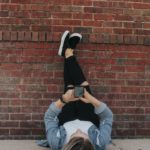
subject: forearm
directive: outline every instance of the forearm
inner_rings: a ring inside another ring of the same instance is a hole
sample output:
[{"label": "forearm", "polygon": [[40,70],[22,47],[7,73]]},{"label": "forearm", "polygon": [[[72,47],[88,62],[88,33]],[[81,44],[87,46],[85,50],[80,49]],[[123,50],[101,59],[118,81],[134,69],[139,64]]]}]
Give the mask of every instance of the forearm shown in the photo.
[{"label": "forearm", "polygon": [[60,101],[62,100],[58,99],[57,101],[51,103],[48,109],[45,114],[45,118],[47,121],[52,120],[57,116],[58,116],[65,104]]},{"label": "forearm", "polygon": [[113,114],[112,113],[108,106],[104,103],[100,101],[96,98],[93,96],[90,97],[90,102],[95,108],[95,113],[99,115],[101,119],[101,121],[106,119],[106,118],[110,121],[112,121]]},{"label": "forearm", "polygon": [[101,104],[101,102],[97,99],[95,97],[91,96],[90,101],[91,104],[96,108],[98,108]]},{"label": "forearm", "polygon": [[58,99],[55,103],[55,104],[57,108],[62,109],[63,108],[65,104],[60,101],[62,100]]}]

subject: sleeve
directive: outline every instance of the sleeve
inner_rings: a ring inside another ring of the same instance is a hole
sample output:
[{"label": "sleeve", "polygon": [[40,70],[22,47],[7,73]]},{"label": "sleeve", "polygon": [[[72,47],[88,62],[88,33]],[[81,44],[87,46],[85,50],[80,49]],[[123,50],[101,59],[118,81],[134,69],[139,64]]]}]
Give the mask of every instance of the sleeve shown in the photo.
[{"label": "sleeve", "polygon": [[46,131],[46,135],[48,142],[48,143],[51,148],[51,149],[56,150],[62,149],[60,148],[61,144],[60,129],[58,125],[59,121],[58,123],[58,119],[57,117],[60,112],[61,112],[61,109],[57,108],[54,102],[49,106],[49,107],[45,114],[44,119],[45,127]]},{"label": "sleeve", "polygon": [[105,149],[106,145],[110,143],[111,141],[111,133],[112,129],[113,115],[112,111],[107,107],[107,105],[101,102],[101,105],[97,108],[95,108],[95,113],[99,116],[100,120],[100,122],[99,129],[95,132],[97,132],[96,136],[97,134],[96,141],[96,145],[104,149]]}]

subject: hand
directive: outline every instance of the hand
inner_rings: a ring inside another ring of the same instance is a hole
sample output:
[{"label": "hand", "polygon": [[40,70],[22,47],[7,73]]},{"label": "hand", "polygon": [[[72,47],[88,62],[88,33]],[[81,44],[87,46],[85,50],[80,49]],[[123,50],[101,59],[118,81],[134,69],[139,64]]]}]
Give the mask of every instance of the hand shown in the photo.
[{"label": "hand", "polygon": [[75,98],[74,95],[74,89],[71,89],[67,90],[65,94],[62,95],[63,100],[67,103],[73,101],[79,100],[79,98]]},{"label": "hand", "polygon": [[84,97],[80,97],[80,101],[81,100],[86,103],[91,103],[94,97],[85,89],[84,90]]},{"label": "hand", "polygon": [[90,103],[95,107],[99,107],[101,103],[100,101],[93,96],[85,89],[84,93],[84,97],[80,97],[80,101],[81,100],[86,103]]}]

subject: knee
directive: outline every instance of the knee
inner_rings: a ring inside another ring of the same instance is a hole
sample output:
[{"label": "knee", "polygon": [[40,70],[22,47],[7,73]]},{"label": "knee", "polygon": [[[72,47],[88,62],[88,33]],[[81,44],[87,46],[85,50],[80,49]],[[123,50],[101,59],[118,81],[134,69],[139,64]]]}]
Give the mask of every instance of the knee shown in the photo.
[{"label": "knee", "polygon": [[66,87],[70,88],[68,87],[74,87],[74,85],[71,85],[71,84]]},{"label": "knee", "polygon": [[85,81],[80,85],[83,86],[88,86],[90,84],[86,81]]}]

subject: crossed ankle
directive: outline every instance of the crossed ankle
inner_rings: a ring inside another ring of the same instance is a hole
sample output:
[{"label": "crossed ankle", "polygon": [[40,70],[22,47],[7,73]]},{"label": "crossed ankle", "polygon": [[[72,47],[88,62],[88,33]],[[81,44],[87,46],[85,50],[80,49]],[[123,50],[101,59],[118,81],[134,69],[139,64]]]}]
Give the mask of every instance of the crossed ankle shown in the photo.
[{"label": "crossed ankle", "polygon": [[73,53],[73,49],[69,48],[67,50],[66,48],[65,54],[65,58],[66,58],[70,57],[74,55]]}]

